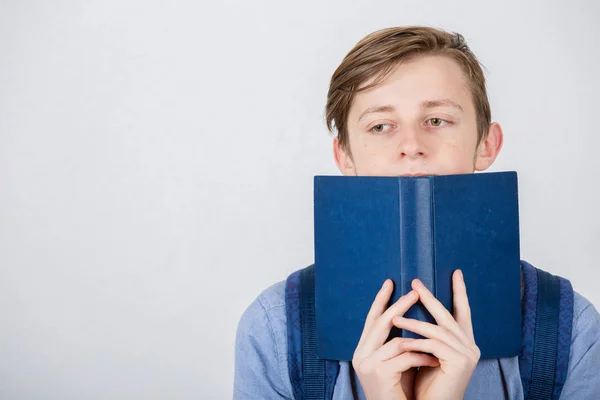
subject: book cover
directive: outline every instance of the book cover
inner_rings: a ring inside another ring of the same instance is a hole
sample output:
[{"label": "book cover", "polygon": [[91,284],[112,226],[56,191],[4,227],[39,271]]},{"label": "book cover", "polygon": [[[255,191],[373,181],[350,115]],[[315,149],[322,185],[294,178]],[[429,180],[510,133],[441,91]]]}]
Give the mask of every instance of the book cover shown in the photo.
[{"label": "book cover", "polygon": [[[388,278],[394,281],[393,302],[411,290],[411,281],[418,277],[445,307],[453,313],[451,275],[457,268],[463,271],[471,309],[475,341],[481,351],[481,358],[511,357],[519,354],[521,347],[521,294],[517,174],[513,172],[413,177],[371,177],[315,176],[314,184],[315,297],[318,356],[325,359],[351,360],[362,331],[368,310],[383,282]],[[405,317],[436,323],[420,302],[410,308]],[[412,333],[394,328],[390,336],[419,337]]]}]

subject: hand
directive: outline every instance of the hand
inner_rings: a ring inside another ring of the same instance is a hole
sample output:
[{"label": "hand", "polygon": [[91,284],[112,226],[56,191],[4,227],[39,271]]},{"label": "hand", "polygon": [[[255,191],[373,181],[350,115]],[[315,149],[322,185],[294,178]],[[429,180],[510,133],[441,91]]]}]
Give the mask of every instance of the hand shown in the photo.
[{"label": "hand", "polygon": [[434,318],[438,325],[400,317],[394,318],[394,326],[422,335],[427,339],[417,339],[403,344],[405,351],[431,353],[439,360],[439,366],[419,368],[415,382],[416,399],[462,399],[466,390],[467,386],[480,357],[480,351],[474,340],[470,308],[462,272],[458,270],[453,274],[454,316],[446,309],[420,281],[416,280],[412,281],[412,287],[418,294],[421,301]]},{"label": "hand", "polygon": [[419,297],[414,290],[402,297],[386,310],[393,288],[393,282],[388,279],[384,283],[376,297],[367,316],[362,334],[353,356],[352,364],[357,373],[361,385],[368,400],[401,400],[413,398],[413,391],[415,371],[414,367],[419,366],[435,367],[439,365],[438,361],[429,355],[406,351],[405,346],[414,339],[395,338],[385,344],[393,325],[392,321],[395,316],[402,316],[412,305],[416,303]]}]

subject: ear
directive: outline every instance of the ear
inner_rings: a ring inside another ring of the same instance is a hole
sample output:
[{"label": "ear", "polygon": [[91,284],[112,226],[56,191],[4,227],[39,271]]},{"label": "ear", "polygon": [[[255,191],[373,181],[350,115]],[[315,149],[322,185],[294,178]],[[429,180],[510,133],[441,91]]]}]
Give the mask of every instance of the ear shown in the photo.
[{"label": "ear", "polygon": [[501,126],[495,122],[490,125],[490,127],[486,139],[480,143],[477,149],[475,161],[475,170],[480,171],[486,170],[488,168],[493,164],[501,149],[503,144],[503,134]]},{"label": "ear", "polygon": [[349,149],[346,151],[339,141],[337,137],[333,141],[333,148],[334,158],[337,166],[340,171],[343,175],[356,175],[356,171],[354,165]]}]

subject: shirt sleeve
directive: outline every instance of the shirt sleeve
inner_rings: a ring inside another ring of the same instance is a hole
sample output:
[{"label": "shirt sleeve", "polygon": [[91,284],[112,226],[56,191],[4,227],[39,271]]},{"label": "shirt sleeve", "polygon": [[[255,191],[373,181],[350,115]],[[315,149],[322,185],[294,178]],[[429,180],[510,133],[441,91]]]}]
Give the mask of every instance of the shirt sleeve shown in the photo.
[{"label": "shirt sleeve", "polygon": [[[287,376],[287,370],[282,372],[281,361],[278,346],[278,342],[286,339],[277,337],[275,332],[281,333],[279,329],[274,329],[269,318],[269,312],[261,302],[259,297],[253,302],[243,314],[239,323],[236,336],[235,357],[234,388],[233,400],[278,399],[291,399],[281,376]],[[285,310],[278,309],[279,313]],[[280,308],[285,306],[276,306]]]},{"label": "shirt sleeve", "polygon": [[577,293],[575,293],[575,310],[580,309],[575,318],[573,324],[573,329],[568,371],[566,381],[562,391],[561,398],[569,399],[573,398],[584,399],[600,399],[600,375],[598,372],[600,369],[600,315],[593,305]]}]

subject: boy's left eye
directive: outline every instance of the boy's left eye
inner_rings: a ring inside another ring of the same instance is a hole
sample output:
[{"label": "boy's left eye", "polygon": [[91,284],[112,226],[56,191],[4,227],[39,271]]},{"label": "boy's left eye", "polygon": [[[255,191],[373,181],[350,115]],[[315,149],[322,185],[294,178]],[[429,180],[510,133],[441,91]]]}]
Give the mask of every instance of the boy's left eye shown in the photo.
[{"label": "boy's left eye", "polygon": [[442,125],[442,123],[447,123],[447,121],[440,118],[431,118],[427,121],[429,122],[431,126],[437,127]]}]

